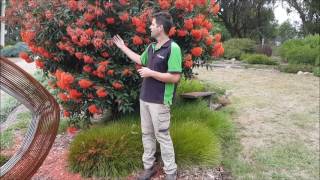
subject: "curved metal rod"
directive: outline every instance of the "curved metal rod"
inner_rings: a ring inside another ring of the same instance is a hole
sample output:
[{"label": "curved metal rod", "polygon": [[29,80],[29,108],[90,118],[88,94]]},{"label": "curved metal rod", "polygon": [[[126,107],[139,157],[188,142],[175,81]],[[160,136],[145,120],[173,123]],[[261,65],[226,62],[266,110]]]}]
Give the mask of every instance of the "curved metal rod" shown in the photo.
[{"label": "curved metal rod", "polygon": [[32,120],[29,126],[21,146],[18,150],[4,165],[0,167],[0,179],[30,179],[37,171],[44,161],[50,150],[56,137],[59,125],[60,117],[60,109],[58,104],[54,98],[40,83],[18,66],[7,59],[0,57],[0,88],[18,100],[30,110],[32,114]]}]

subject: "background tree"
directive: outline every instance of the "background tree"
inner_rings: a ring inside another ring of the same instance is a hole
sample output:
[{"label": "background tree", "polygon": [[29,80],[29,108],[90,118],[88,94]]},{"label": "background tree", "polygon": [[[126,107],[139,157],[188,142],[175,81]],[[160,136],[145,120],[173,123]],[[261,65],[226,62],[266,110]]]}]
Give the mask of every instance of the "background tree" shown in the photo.
[{"label": "background tree", "polygon": [[262,40],[262,38],[271,38],[275,37],[275,30],[276,24],[274,20],[274,16],[272,6],[269,5],[275,1],[271,0],[241,0],[243,1],[237,0],[221,0],[220,3],[223,10],[219,15],[219,16],[223,21],[226,27],[229,31],[233,37],[237,37],[241,38],[248,37],[257,39]]},{"label": "background tree", "polygon": [[298,32],[294,26],[293,28],[293,25],[288,21],[283,22],[280,26],[279,24],[278,31],[278,36],[280,40],[282,43],[287,40],[292,39],[298,36]]},{"label": "background tree", "polygon": [[311,34],[319,34],[320,32],[320,1],[318,0],[282,0],[282,2],[287,2],[289,5],[291,7],[286,10],[289,11],[289,12],[293,10],[297,11],[301,19],[302,23],[302,31],[304,35]]}]

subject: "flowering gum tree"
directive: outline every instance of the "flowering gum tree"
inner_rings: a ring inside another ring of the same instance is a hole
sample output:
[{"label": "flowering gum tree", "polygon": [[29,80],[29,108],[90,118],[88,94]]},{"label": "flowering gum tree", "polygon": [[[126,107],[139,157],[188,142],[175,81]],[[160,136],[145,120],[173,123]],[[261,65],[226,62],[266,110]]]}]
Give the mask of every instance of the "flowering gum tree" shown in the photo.
[{"label": "flowering gum tree", "polygon": [[22,24],[21,35],[22,39],[29,47],[32,52],[22,52],[19,56],[27,62],[34,62],[38,68],[42,69],[48,79],[48,83],[63,108],[63,113],[65,117],[74,116],[87,118],[96,113],[101,113],[103,109],[112,109],[113,114],[132,112],[137,105],[141,80],[136,70],[141,67],[131,61],[113,44],[112,37],[116,34],[121,35],[128,47],[141,54],[146,46],[154,40],[150,38],[149,33],[150,18],[152,13],[162,10],[169,11],[173,17],[174,26],[170,31],[169,36],[181,46],[183,57],[183,74],[187,77],[191,77],[193,62],[198,59],[205,60],[221,56],[224,51],[221,41],[221,34],[211,34],[214,25],[211,19],[219,13],[221,7],[215,0],[160,0],[156,1],[140,0],[115,0],[111,1],[95,0],[69,0],[65,1],[59,0],[48,1],[40,0],[11,0],[6,12],[7,22],[13,24],[18,23]]}]

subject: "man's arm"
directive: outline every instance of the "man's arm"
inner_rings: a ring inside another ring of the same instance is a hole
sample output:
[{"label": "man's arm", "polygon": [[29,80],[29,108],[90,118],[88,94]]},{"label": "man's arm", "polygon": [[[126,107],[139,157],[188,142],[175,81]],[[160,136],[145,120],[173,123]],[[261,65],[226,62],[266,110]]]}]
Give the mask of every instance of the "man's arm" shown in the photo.
[{"label": "man's arm", "polygon": [[141,77],[151,77],[158,80],[159,81],[161,81],[165,83],[177,83],[179,81],[181,76],[180,73],[163,73],[151,70],[151,69],[144,67],[138,70],[138,71]]},{"label": "man's arm", "polygon": [[136,53],[130,49],[125,45],[123,40],[122,39],[119,35],[117,35],[113,37],[113,41],[118,48],[124,53],[132,60],[136,63],[141,65],[142,64],[141,62],[140,55]]}]

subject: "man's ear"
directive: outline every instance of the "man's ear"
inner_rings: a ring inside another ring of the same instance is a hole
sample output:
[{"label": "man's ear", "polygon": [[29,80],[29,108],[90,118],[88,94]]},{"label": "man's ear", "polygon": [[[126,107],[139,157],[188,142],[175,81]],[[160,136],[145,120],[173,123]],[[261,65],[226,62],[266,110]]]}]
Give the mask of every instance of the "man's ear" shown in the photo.
[{"label": "man's ear", "polygon": [[163,25],[160,25],[161,30],[164,31],[164,29]]}]

